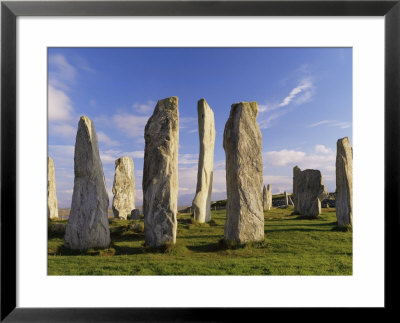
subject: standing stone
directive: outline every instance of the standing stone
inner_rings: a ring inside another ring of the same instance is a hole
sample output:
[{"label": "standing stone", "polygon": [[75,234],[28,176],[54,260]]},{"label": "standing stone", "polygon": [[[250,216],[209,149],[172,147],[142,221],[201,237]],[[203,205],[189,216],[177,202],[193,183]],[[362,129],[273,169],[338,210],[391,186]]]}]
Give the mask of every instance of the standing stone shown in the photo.
[{"label": "standing stone", "polygon": [[287,192],[285,190],[284,192],[284,198],[285,206],[288,206],[289,205],[288,196]]},{"label": "standing stone", "polygon": [[268,211],[271,209],[272,205],[272,196],[271,185],[269,184],[268,183],[267,188],[264,184],[263,191],[263,209],[264,211]]},{"label": "standing stone", "polygon": [[337,140],[336,172],[336,211],[338,223],[339,226],[352,225],[352,189],[353,177],[352,148],[348,137]]},{"label": "standing stone", "polygon": [[288,205],[292,205],[293,207],[294,204],[292,199],[290,195],[288,195]]},{"label": "standing stone", "polygon": [[179,119],[178,106],[178,97],[171,97],[161,100],[159,100],[152,115],[148,121],[145,128],[145,149],[142,186],[143,190],[143,205],[145,236],[145,244],[151,247],[155,247],[176,242],[177,220],[178,174]]},{"label": "standing stone", "polygon": [[79,121],[75,144],[74,167],[75,178],[70,215],[66,229],[65,240],[65,245],[70,248],[83,250],[91,248],[107,248],[110,244],[110,235],[108,217],[109,200],[106,188],[102,164],[100,158],[98,146],[98,141],[94,126],[91,120],[87,116],[82,116]]},{"label": "standing stone", "polygon": [[131,213],[135,208],[135,193],[134,170],[134,164],[132,158],[126,157],[121,157],[115,161],[115,173],[112,191],[114,195],[112,206],[114,217],[124,219],[126,220]]},{"label": "standing stone", "polygon": [[200,151],[198,163],[197,185],[195,197],[192,204],[193,208],[194,218],[199,223],[209,222],[211,219],[211,199],[213,179],[213,165],[214,153],[215,133],[214,114],[204,98],[198,101],[198,125],[200,145]]},{"label": "standing stone", "polygon": [[308,169],[303,171],[299,171],[296,178],[297,184],[296,190],[297,192],[296,197],[297,209],[300,214],[306,217],[312,218],[318,216],[321,212],[321,201],[326,198],[327,194],[326,188],[323,183],[321,172],[318,170],[314,170]]},{"label": "standing stone", "polygon": [[130,217],[131,220],[140,220],[140,211],[139,209],[135,209],[133,210],[132,211]]},{"label": "standing stone", "polygon": [[50,157],[48,157],[48,219],[58,219],[58,206],[56,192],[55,170],[53,159]]},{"label": "standing stone", "polygon": [[297,192],[297,186],[299,175],[301,172],[300,168],[297,166],[296,165],[293,169],[293,197],[294,209],[293,213],[295,214],[299,214],[297,198],[298,193]]},{"label": "standing stone", "polygon": [[224,234],[226,242],[247,243],[245,242],[264,240],[264,220],[261,187],[263,179],[262,144],[262,138],[260,130],[256,120],[258,112],[258,106],[257,102],[242,102],[233,104],[231,107],[230,115],[225,126],[223,144],[226,156],[227,209],[226,207],[227,216]]}]

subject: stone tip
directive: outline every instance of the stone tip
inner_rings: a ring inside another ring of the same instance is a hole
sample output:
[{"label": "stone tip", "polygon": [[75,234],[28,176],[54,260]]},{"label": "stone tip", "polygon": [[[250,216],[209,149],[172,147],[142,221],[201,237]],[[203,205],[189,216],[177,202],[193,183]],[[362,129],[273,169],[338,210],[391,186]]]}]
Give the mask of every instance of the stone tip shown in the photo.
[{"label": "stone tip", "polygon": [[79,124],[84,123],[87,129],[89,134],[90,140],[92,139],[92,122],[90,118],[86,116],[81,116],[80,119]]},{"label": "stone tip", "polygon": [[350,142],[349,138],[346,136],[346,137],[338,139],[337,143],[340,144],[338,143],[346,142]]},{"label": "stone tip", "polygon": [[245,102],[247,101],[240,101],[242,102],[234,103],[231,105],[231,109],[233,109],[241,106],[244,107],[249,108],[254,116],[255,117],[257,117],[258,113],[258,103],[255,101]]},{"label": "stone tip", "polygon": [[159,107],[163,106],[166,109],[172,110],[176,110],[178,107],[178,102],[179,98],[175,96],[171,97],[169,97],[162,99],[158,100],[157,105]]}]

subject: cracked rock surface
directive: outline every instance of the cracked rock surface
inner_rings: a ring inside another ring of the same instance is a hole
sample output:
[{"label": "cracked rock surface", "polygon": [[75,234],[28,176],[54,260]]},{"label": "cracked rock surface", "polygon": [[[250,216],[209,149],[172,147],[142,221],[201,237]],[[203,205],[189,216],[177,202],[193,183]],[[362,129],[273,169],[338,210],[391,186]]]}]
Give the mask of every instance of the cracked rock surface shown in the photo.
[{"label": "cracked rock surface", "polygon": [[178,101],[178,97],[171,97],[161,100],[159,100],[152,115],[146,124],[144,136],[145,138],[145,149],[142,186],[143,190],[143,208],[144,220],[145,244],[154,247],[176,242],[177,218],[178,178],[178,156],[179,134],[179,122]]},{"label": "cracked rock surface", "polygon": [[205,99],[198,100],[198,125],[200,146],[200,150],[198,164],[197,184],[195,197],[192,204],[194,216],[195,220],[200,223],[209,222],[211,219],[211,199],[213,180],[213,165],[214,155],[215,133],[214,113],[207,103]]},{"label": "cracked rock surface", "polygon": [[109,247],[111,241],[109,228],[108,215],[109,200],[106,188],[102,164],[100,158],[98,145],[98,141],[93,122],[88,117],[82,116],[79,121],[75,144],[74,167],[74,185],[70,215],[66,229],[65,240],[65,245],[70,248],[83,250],[91,248],[104,248]]},{"label": "cracked rock surface", "polygon": [[262,144],[262,138],[260,130],[256,120],[258,112],[258,106],[257,102],[242,102],[233,104],[231,107],[230,115],[225,126],[223,142],[226,158],[227,211],[227,218],[224,231],[225,241],[229,242],[244,243],[254,241],[259,241],[264,239],[264,219],[261,190],[263,179]]}]

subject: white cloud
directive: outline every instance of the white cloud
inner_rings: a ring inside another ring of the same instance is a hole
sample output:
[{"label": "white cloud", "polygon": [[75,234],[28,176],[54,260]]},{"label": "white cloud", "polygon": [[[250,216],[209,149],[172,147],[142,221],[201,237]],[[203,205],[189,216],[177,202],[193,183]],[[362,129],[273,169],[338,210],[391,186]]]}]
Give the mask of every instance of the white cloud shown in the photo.
[{"label": "white cloud", "polygon": [[155,101],[150,100],[143,104],[139,103],[135,103],[132,105],[133,109],[139,113],[144,114],[149,114],[155,107]]},{"label": "white cloud", "polygon": [[[311,76],[300,80],[297,86],[290,91],[289,94],[278,103],[268,103],[259,105],[259,125],[261,129],[265,129],[270,127],[277,119],[286,114],[290,110],[286,107],[295,106],[304,104],[310,101],[314,95],[315,89]],[[264,113],[271,113],[265,117]]]},{"label": "white cloud", "polygon": [[192,117],[182,117],[180,118],[179,119],[179,128],[182,129],[191,128],[191,130],[190,131],[194,129],[197,129],[197,124],[194,123],[198,120],[196,118]]},{"label": "white cloud", "polygon": [[289,105],[294,99],[296,104],[301,104],[307,102],[311,99],[312,95],[313,83],[312,83],[310,78],[305,78],[307,79],[302,79],[298,85],[293,89],[291,91],[287,97],[285,97],[278,107],[284,107],[288,105]]},{"label": "white cloud", "polygon": [[[63,81],[66,82],[70,82],[75,80],[76,74],[76,69],[69,63],[65,57],[65,56],[58,54],[54,55],[50,55],[49,58],[50,75],[49,73],[50,84],[53,80],[57,80],[59,82]],[[64,83],[63,86],[67,86]]]},{"label": "white cloud", "polygon": [[124,152],[119,150],[113,149],[108,149],[110,150],[100,151],[100,157],[102,161],[103,164],[114,164],[116,159],[123,157],[129,157],[133,159],[143,159],[144,157],[144,151],[140,151]]},{"label": "white cloud", "polygon": [[197,165],[198,163],[198,155],[196,154],[180,154],[178,158],[178,162],[180,165],[195,164]]},{"label": "white cloud", "polygon": [[144,129],[146,125],[149,118],[146,116],[140,116],[129,114],[117,114],[112,117],[113,121],[116,126],[120,131],[122,133],[129,137],[135,137],[144,136]]},{"label": "white cloud", "polygon": [[293,177],[289,176],[269,175],[264,175],[263,178],[263,185],[267,185],[269,184],[271,185],[271,189],[273,194],[282,193],[285,191],[288,192],[292,192],[293,181]]},{"label": "white cloud", "polygon": [[68,138],[72,140],[75,138],[77,132],[77,128],[72,126],[68,124],[55,124],[51,123],[53,124],[49,124],[49,131],[51,135],[58,135],[64,137],[64,138]]},{"label": "white cloud", "polygon": [[327,172],[331,172],[335,164],[336,157],[335,152],[331,149],[327,148],[323,145],[316,145],[315,152],[307,153],[302,151],[288,150],[274,151],[264,152],[263,155],[264,164],[272,166],[285,167],[289,166],[291,168],[297,165],[302,169],[316,169],[323,170]]},{"label": "white cloud", "polygon": [[62,91],[57,89],[50,84],[48,87],[48,117],[50,121],[70,121],[72,118],[73,110],[70,98],[66,93]]},{"label": "white cloud", "polygon": [[324,120],[308,125],[307,128],[310,128],[326,124],[332,123],[332,121],[327,120]]},{"label": "white cloud", "polygon": [[107,146],[117,146],[120,144],[117,141],[113,140],[107,136],[104,132],[100,131],[97,132],[98,141],[105,144]]},{"label": "white cloud", "polygon": [[301,151],[288,150],[284,149],[285,150],[277,151],[271,151],[263,153],[263,157],[264,163],[266,163],[273,166],[285,166],[293,164],[293,166],[303,160],[305,159],[306,153]]},{"label": "white cloud", "polygon": [[333,153],[332,149],[328,148],[327,148],[323,145],[317,144],[315,147],[315,151],[318,153],[327,154],[331,154]]},{"label": "white cloud", "polygon": [[333,120],[324,120],[308,125],[307,128],[311,128],[319,126],[324,125],[331,127],[337,127],[342,129],[346,129],[352,127],[352,123],[350,122],[344,121],[346,122],[340,122]]},{"label": "white cloud", "polygon": [[270,127],[277,118],[278,120],[278,118],[286,113],[286,111],[279,111],[281,112],[276,112],[263,119],[259,120],[258,124],[259,124],[260,129],[265,129],[270,128]]}]

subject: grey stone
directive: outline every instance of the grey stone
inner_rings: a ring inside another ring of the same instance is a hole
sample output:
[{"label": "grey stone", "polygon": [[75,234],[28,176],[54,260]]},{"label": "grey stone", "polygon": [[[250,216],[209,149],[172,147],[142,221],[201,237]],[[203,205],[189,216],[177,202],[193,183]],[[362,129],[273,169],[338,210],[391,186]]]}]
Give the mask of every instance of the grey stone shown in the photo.
[{"label": "grey stone", "polygon": [[102,164],[100,158],[98,146],[98,141],[93,122],[88,117],[82,116],[79,122],[75,145],[74,166],[74,174],[75,172],[74,185],[70,215],[66,229],[65,240],[65,245],[70,248],[83,250],[91,248],[106,248],[111,244],[108,217],[109,200],[106,188]]},{"label": "grey stone", "polygon": [[47,189],[48,197],[48,219],[58,219],[58,207],[56,191],[55,169],[53,159],[50,157],[48,157],[48,191]]},{"label": "grey stone", "polygon": [[327,193],[325,185],[323,183],[321,172],[317,170],[308,169],[303,171],[299,171],[296,176],[296,197],[297,209],[300,214],[306,217],[310,217],[310,218],[318,216],[321,212],[321,201],[327,197]]},{"label": "grey stone", "polygon": [[171,97],[161,100],[159,100],[152,115],[148,121],[145,128],[145,149],[142,186],[143,190],[143,208],[144,218],[145,240],[146,245],[153,247],[161,246],[167,243],[176,243],[177,219],[178,175],[179,122],[178,101],[178,97]]},{"label": "grey stone", "polygon": [[115,161],[115,173],[112,191],[114,195],[112,206],[114,217],[124,219],[126,220],[131,213],[135,208],[135,192],[134,169],[134,164],[132,158],[128,157],[121,157]]},{"label": "grey stone", "polygon": [[294,212],[295,214],[299,213],[299,211],[297,207],[298,206],[297,197],[297,186],[299,175],[301,172],[300,168],[297,166],[296,165],[293,169],[293,194]]},{"label": "grey stone", "polygon": [[345,137],[337,141],[336,171],[336,213],[339,226],[352,225],[352,194],[353,174],[352,149],[349,138]]},{"label": "grey stone", "polygon": [[287,192],[285,190],[284,192],[284,198],[285,206],[288,206],[289,205],[288,196]]},{"label": "grey stone", "polygon": [[209,222],[211,219],[211,199],[213,179],[213,163],[214,155],[215,133],[214,113],[207,103],[205,99],[198,100],[198,123],[200,147],[198,166],[197,183],[196,194],[192,204],[193,208],[194,218],[199,223]]},{"label": "grey stone", "polygon": [[135,209],[133,210],[132,211],[130,217],[131,220],[140,220],[140,211],[139,209]]},{"label": "grey stone", "polygon": [[264,184],[263,191],[263,210],[265,210],[267,211],[271,209],[272,205],[272,196],[271,185],[269,184],[268,183],[267,188]]},{"label": "grey stone", "polygon": [[227,216],[224,233],[226,242],[246,243],[252,241],[259,241],[264,239],[264,220],[262,200],[262,193],[260,189],[263,179],[262,144],[262,138],[260,130],[256,120],[258,112],[258,106],[257,102],[242,102],[233,104],[231,107],[230,115],[225,126],[223,142],[226,158],[227,209],[226,207]]}]

